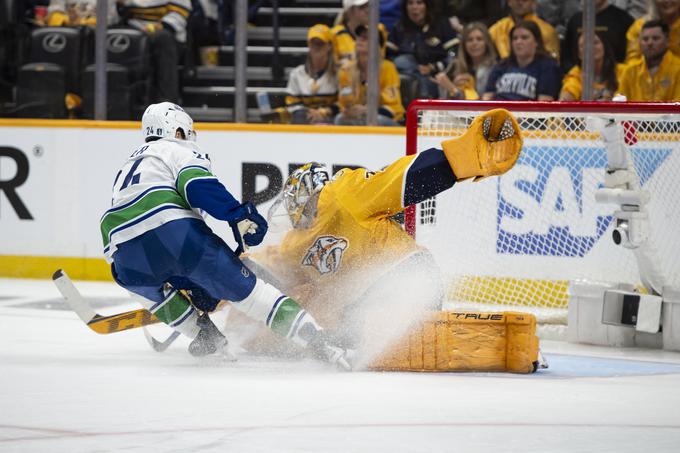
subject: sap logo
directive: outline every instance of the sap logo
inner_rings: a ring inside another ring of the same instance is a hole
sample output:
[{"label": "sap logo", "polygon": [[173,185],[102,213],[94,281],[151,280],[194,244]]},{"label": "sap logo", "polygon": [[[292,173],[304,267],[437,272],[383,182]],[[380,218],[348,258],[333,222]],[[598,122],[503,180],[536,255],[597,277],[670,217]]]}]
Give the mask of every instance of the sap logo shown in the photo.
[{"label": "sap logo", "polygon": [[[595,202],[595,191],[604,183],[604,170],[607,162],[604,148],[585,147],[527,146],[514,169],[498,181],[497,239],[496,244],[496,253],[549,256],[581,257],[588,253],[604,234],[611,222],[615,206]],[[643,186],[670,154],[670,149],[645,149],[644,152],[633,150],[633,161]]]}]

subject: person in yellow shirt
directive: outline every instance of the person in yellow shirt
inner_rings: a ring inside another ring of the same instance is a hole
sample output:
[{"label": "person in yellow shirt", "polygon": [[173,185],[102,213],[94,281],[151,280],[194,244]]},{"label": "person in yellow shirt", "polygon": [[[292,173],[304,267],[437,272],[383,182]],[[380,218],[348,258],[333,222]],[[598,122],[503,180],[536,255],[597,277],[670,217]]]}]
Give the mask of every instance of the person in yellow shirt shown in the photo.
[{"label": "person in yellow shirt", "polygon": [[628,101],[680,101],[680,58],[669,50],[669,29],[667,24],[661,20],[653,20],[645,23],[642,27],[640,37],[640,47],[643,58],[632,61],[625,69],[619,81],[619,93],[625,96]]},{"label": "person in yellow shirt", "polygon": [[[444,140],[439,147],[399,158],[381,171],[373,172],[363,168],[341,170],[333,176],[323,164],[309,163],[295,170],[286,181],[281,195],[268,217],[283,207],[292,227],[277,245],[270,246],[249,256],[248,266],[260,275],[259,267],[265,269],[271,278],[292,294],[328,331],[331,338],[344,338],[336,342],[351,348],[359,333],[355,331],[373,308],[380,312],[383,326],[387,321],[391,330],[399,323],[400,298],[414,311],[440,309],[443,291],[439,270],[431,254],[415,242],[393,218],[408,206],[418,203],[450,188],[462,180],[503,174],[516,163],[522,144],[521,132],[515,118],[507,110],[497,109],[481,114],[461,137]],[[377,320],[372,330],[380,329],[381,322]],[[406,296],[409,290],[417,291],[413,297]]]},{"label": "person in yellow shirt", "polygon": [[676,56],[680,56],[680,0],[649,0],[649,10],[648,14],[636,20],[627,31],[626,36],[627,40],[626,59],[626,63],[642,57],[640,46],[640,38],[642,27],[647,21],[660,19],[669,27],[669,48]]},{"label": "person in yellow shirt", "polygon": [[[338,72],[338,104],[341,112],[335,117],[335,124],[342,125],[365,125],[367,108],[366,84],[368,65],[368,42],[367,37],[368,31],[365,26],[359,25],[355,31],[356,39],[355,61],[346,61]],[[380,64],[379,85],[380,93],[378,117],[378,126],[396,126],[405,114],[400,92],[400,78],[395,66],[391,61],[382,60]],[[382,38],[379,34],[381,46],[383,43]]]},{"label": "person in yellow shirt", "polygon": [[[369,0],[343,0],[343,11],[340,22],[331,29],[332,39],[332,43],[336,65],[340,66],[346,61],[352,61],[355,57],[355,43],[356,39],[355,30],[360,25],[368,26],[369,20]],[[378,28],[384,43],[387,43],[387,32],[383,24],[379,24]],[[385,46],[381,45],[382,56],[385,57]]]},{"label": "person in yellow shirt", "polygon": [[507,0],[507,4],[510,10],[510,15],[498,21],[490,27],[489,32],[492,38],[499,56],[502,60],[510,55],[510,31],[515,25],[523,20],[527,20],[535,22],[540,29],[545,47],[549,54],[555,59],[559,59],[560,42],[556,30],[548,23],[539,18],[535,13],[536,4],[536,0]]},{"label": "person in yellow shirt", "polygon": [[[626,66],[622,64],[616,64],[614,57],[614,53],[611,46],[603,33],[599,32],[595,35],[593,50],[595,80],[593,86],[593,95],[591,100],[602,101],[610,101],[616,92],[619,78]],[[583,87],[581,65],[579,64],[572,67],[570,71],[566,74],[562,82],[562,86],[559,97],[560,101],[575,101],[582,100]],[[582,34],[578,41],[578,49],[579,61],[582,62],[584,49],[584,39]]]},{"label": "person in yellow shirt", "polygon": [[[96,0],[50,0],[47,12],[48,12],[46,25],[51,27],[70,26],[88,26],[92,27],[96,26]],[[109,26],[114,25],[119,21],[115,0],[109,0],[107,7],[107,23]]]}]

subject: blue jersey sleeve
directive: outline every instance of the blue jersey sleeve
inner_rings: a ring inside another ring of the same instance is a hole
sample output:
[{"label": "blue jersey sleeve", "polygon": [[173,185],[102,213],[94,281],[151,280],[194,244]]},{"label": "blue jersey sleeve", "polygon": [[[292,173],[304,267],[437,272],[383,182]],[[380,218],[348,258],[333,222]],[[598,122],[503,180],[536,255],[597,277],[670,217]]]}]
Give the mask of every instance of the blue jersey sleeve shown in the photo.
[{"label": "blue jersey sleeve", "polygon": [[188,185],[186,189],[186,198],[192,208],[196,208],[201,209],[216,219],[226,221],[232,221],[236,210],[240,207],[240,203],[236,200],[220,181],[215,178],[197,180]]},{"label": "blue jersey sleeve", "polygon": [[176,187],[181,196],[185,199],[192,208],[203,210],[215,218],[220,220],[229,221],[233,219],[234,213],[233,211],[241,205],[227,190],[224,186],[212,173],[207,165],[187,165],[179,171],[176,181]]}]

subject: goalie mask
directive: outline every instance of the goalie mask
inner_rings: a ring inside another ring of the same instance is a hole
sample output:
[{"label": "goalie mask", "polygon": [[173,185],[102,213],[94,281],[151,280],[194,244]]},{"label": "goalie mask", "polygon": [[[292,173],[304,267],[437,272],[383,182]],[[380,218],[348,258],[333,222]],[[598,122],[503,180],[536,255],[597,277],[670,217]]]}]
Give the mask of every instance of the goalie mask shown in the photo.
[{"label": "goalie mask", "polygon": [[283,191],[283,201],[289,217],[294,228],[305,228],[310,225],[316,214],[318,195],[326,184],[330,179],[330,173],[324,165],[314,162],[305,165],[295,170],[287,179]]},{"label": "goalie mask", "polygon": [[161,102],[161,103],[149,105],[143,115],[142,120],[142,130],[145,138],[145,142],[163,138],[175,138],[177,130],[180,130],[185,140],[195,141],[196,137],[196,133],[193,129],[193,119],[179,106],[170,102]]}]

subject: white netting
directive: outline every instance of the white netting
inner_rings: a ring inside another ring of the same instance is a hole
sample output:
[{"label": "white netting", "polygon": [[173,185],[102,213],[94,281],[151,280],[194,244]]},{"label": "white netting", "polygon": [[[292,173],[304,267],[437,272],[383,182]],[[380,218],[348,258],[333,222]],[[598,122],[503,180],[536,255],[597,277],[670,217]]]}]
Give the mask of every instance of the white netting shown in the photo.
[{"label": "white netting", "polygon": [[[632,251],[614,244],[611,238],[615,205],[597,204],[594,191],[603,184],[607,158],[601,135],[585,130],[587,113],[538,113],[514,112],[525,136],[523,152],[516,166],[501,178],[489,178],[477,183],[465,182],[417,206],[415,216],[416,240],[432,251],[447,277],[449,299],[457,305],[484,304],[499,309],[498,304],[533,307],[543,322],[566,322],[567,287],[570,280],[583,280],[640,284],[639,272]],[[653,241],[658,251],[658,262],[670,285],[680,285],[680,116],[631,114],[596,114],[621,121],[642,188],[650,193],[651,201],[648,206]],[[417,151],[439,146],[442,139],[460,135],[479,112],[439,110],[418,112]]]}]

